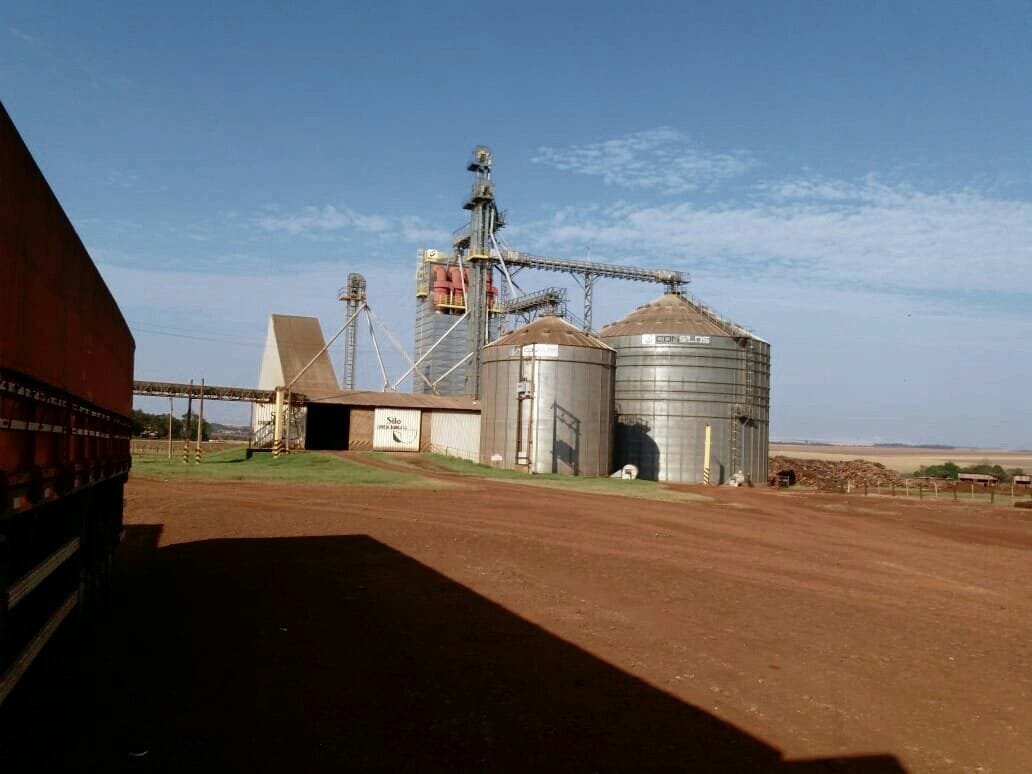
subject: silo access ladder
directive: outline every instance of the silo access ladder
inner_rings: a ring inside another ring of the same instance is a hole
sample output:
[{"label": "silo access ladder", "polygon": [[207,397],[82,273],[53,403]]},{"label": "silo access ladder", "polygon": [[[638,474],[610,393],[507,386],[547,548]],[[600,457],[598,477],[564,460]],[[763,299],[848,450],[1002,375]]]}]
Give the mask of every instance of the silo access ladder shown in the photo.
[{"label": "silo access ladder", "polygon": [[739,457],[740,435],[740,426],[754,417],[755,409],[755,375],[756,353],[754,343],[754,339],[750,338],[739,339],[739,343],[743,348],[742,366],[744,371],[741,379],[737,380],[740,390],[736,390],[736,402],[732,408],[730,435],[730,451],[729,458],[731,475],[741,468]]}]

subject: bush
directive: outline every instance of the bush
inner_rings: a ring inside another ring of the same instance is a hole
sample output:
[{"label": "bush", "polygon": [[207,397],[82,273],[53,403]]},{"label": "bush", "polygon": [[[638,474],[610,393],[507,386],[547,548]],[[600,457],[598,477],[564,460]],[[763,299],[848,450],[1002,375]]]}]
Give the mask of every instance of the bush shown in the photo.
[{"label": "bush", "polygon": [[951,461],[948,461],[940,465],[923,466],[914,473],[914,477],[927,477],[936,478],[957,479],[958,475],[961,471],[960,467]]}]

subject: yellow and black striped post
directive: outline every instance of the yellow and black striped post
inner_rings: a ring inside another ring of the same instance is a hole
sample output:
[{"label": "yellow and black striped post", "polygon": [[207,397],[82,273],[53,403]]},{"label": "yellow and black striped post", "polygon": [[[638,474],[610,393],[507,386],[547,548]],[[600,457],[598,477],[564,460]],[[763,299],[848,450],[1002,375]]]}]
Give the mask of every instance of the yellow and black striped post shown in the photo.
[{"label": "yellow and black striped post", "polygon": [[710,484],[710,467],[711,445],[711,426],[707,424],[705,427],[704,446],[703,471],[703,482],[706,486]]},{"label": "yellow and black striped post", "polygon": [[195,464],[200,464],[201,460],[201,450],[203,426],[204,396],[204,381],[202,378],[201,383],[199,401],[198,424],[195,451]]},{"label": "yellow and black striped post", "polygon": [[283,388],[277,388],[275,398],[274,434],[273,439],[273,449],[272,451],[274,459],[278,459],[282,450],[283,430],[284,396],[284,392]]},{"label": "yellow and black striped post", "polygon": [[185,425],[183,431],[184,444],[183,449],[183,463],[188,465],[189,459],[189,451],[190,429],[192,414],[192,391],[193,381],[191,378],[190,383],[190,389],[188,393],[188,408]]}]

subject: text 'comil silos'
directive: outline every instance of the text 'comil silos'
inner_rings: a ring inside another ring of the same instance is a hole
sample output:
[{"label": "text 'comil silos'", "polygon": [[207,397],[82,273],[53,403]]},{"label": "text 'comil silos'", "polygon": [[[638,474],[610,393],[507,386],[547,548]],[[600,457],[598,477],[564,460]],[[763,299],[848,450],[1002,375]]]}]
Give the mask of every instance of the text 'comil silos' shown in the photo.
[{"label": "text 'comil silos'", "polygon": [[615,351],[610,347],[557,316],[544,316],[486,346],[483,351],[482,381],[481,459],[485,464],[500,456],[502,466],[543,474],[552,473],[589,476],[606,476],[612,468],[613,390]]},{"label": "text 'comil silos'", "polygon": [[705,427],[711,426],[710,483],[722,483],[739,470],[752,481],[766,481],[768,456],[770,347],[767,342],[675,293],[669,293],[599,331],[599,337],[616,350],[616,393],[615,464],[635,464],[642,478],[679,482],[703,482],[704,476]]}]

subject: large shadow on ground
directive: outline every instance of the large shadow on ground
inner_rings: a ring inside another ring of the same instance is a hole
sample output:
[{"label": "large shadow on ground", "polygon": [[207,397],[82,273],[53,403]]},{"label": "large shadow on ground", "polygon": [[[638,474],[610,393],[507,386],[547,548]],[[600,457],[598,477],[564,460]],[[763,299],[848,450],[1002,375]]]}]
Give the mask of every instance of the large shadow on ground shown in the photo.
[{"label": "large shadow on ground", "polygon": [[115,617],[95,650],[93,696],[83,703],[89,714],[77,755],[102,766],[157,771],[229,770],[236,771],[466,770],[671,771],[903,771],[892,756],[801,762],[783,762],[778,749],[604,662],[401,553],[365,536],[205,541],[156,549],[157,527],[133,527],[123,545],[114,598]]}]

